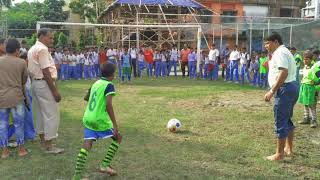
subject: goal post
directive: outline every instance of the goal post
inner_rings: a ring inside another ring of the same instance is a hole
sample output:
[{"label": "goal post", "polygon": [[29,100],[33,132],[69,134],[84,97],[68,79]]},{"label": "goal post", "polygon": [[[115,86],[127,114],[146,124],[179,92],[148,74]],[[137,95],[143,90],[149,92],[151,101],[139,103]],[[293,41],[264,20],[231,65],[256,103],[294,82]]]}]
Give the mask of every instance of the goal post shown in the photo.
[{"label": "goal post", "polygon": [[[37,22],[37,31],[44,25],[52,25],[71,26],[75,26],[94,27],[106,27],[113,28],[111,27],[118,28],[137,28],[135,29],[144,28],[144,29],[151,28],[167,29],[170,28],[181,28],[179,29],[192,28],[197,29],[196,35],[197,41],[197,73],[198,75],[200,71],[201,51],[201,36],[202,30],[201,25],[193,24],[167,24],[166,26],[158,24],[147,24],[149,25],[143,24],[104,24],[84,23],[79,23],[59,22],[46,22],[41,21]],[[139,41],[139,39],[136,40]],[[138,41],[137,44],[139,44]]]}]

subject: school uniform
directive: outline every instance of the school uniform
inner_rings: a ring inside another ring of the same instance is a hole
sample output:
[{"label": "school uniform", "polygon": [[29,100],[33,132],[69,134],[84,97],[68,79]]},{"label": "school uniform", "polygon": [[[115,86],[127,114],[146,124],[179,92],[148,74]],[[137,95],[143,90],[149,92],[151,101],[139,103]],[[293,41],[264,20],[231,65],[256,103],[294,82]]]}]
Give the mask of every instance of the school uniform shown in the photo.
[{"label": "school uniform", "polygon": [[237,50],[233,50],[230,54],[229,60],[230,62],[230,81],[233,81],[235,77],[235,81],[238,82],[239,82],[239,67],[238,60],[240,59],[240,55],[238,51]]},{"label": "school uniform", "polygon": [[161,54],[157,53],[155,55],[154,53],[155,67],[155,75],[156,77],[161,76]]},{"label": "school uniform", "polygon": [[240,57],[241,71],[241,83],[244,84],[245,80],[246,77],[247,79],[247,81],[250,82],[250,75],[248,69],[248,63],[250,59],[250,57],[248,53],[246,52],[244,53],[240,53]]},{"label": "school uniform", "polygon": [[179,53],[178,49],[175,48],[171,50],[170,53],[170,59],[168,71],[168,76],[170,75],[172,67],[173,67],[174,75],[177,76],[177,67],[178,59],[180,52]]},{"label": "school uniform", "polygon": [[138,77],[142,77],[142,72],[145,67],[145,62],[144,61],[145,59],[143,54],[139,54],[138,57]]},{"label": "school uniform", "polygon": [[190,79],[195,79],[196,77],[196,56],[195,52],[193,52],[189,54],[188,57],[188,63],[189,75]]},{"label": "school uniform", "polygon": [[165,52],[161,54],[161,75],[162,77],[166,77],[167,75],[167,60]]}]

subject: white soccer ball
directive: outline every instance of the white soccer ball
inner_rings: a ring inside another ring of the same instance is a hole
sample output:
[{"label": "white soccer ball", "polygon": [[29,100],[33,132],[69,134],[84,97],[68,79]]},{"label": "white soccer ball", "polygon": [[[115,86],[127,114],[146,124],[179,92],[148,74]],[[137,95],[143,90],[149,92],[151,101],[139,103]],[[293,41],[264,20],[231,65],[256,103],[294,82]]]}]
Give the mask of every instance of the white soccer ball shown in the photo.
[{"label": "white soccer ball", "polygon": [[167,128],[170,132],[174,132],[174,133],[180,130],[182,126],[181,122],[177,119],[170,119],[168,123],[167,124]]}]

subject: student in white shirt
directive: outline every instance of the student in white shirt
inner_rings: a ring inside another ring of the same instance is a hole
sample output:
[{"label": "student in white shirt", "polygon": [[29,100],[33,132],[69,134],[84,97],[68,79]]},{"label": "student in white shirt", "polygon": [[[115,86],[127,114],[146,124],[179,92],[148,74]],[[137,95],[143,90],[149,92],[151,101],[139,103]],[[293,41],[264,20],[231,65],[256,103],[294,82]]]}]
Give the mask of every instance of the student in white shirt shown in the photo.
[{"label": "student in white shirt", "polygon": [[137,48],[133,47],[134,48],[131,48],[129,53],[131,57],[131,61],[132,65],[131,67],[133,70],[134,77],[137,77],[137,61],[136,63],[137,59],[137,54],[138,56]]},{"label": "student in white shirt", "polygon": [[145,60],[143,51],[141,50],[140,49],[138,56],[138,77],[140,77],[141,79],[142,75],[142,71],[145,67],[145,63],[144,60]]},{"label": "student in white shirt", "polygon": [[179,51],[176,46],[177,45],[174,45],[170,52],[170,58],[168,72],[168,76],[170,75],[172,67],[173,67],[175,77],[176,75],[177,77],[177,65],[180,52]]},{"label": "student in white shirt", "polygon": [[241,51],[240,56],[241,72],[241,83],[244,84],[245,80],[246,77],[247,81],[248,82],[252,81],[250,79],[250,74],[248,68],[248,64],[250,60],[250,56],[249,53],[246,52],[246,47],[243,47]]},{"label": "student in white shirt", "polygon": [[266,39],[265,46],[269,53],[272,53],[272,57],[269,63],[269,68],[268,81],[271,88],[264,96],[265,101],[269,102],[273,96],[275,98],[273,110],[274,110],[275,126],[275,130],[277,137],[277,146],[275,154],[267,157],[267,159],[271,161],[275,161],[282,160],[285,155],[292,155],[293,151],[293,145],[294,131],[295,127],[292,121],[293,112],[294,106],[298,98],[299,90],[299,86],[296,80],[296,66],[294,58],[290,51],[284,46],[282,40],[281,36],[277,33],[273,33]]},{"label": "student in white shirt", "polygon": [[230,81],[234,82],[233,81],[234,79],[233,79],[235,75],[235,78],[236,83],[239,83],[239,64],[240,54],[237,49],[237,45],[235,45],[233,50],[230,54],[229,58],[230,64],[230,74],[229,72],[230,76]]},{"label": "student in white shirt", "polygon": [[220,50],[216,49],[215,44],[212,44],[212,45],[209,52],[209,61],[211,61],[213,63],[214,67],[212,74],[212,80],[217,80],[218,78],[219,65],[218,62],[219,55],[219,51]]}]

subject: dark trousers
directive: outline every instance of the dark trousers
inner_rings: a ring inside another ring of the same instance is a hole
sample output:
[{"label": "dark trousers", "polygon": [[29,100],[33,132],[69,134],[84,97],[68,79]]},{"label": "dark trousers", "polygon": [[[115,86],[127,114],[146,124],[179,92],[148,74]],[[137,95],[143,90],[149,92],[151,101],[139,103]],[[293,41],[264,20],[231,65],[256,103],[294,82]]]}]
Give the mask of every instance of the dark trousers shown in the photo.
[{"label": "dark trousers", "polygon": [[[186,68],[187,66],[188,68],[188,62],[181,62],[181,65],[182,75],[185,76]],[[189,68],[188,70],[188,77],[189,75]]]},{"label": "dark trousers", "polygon": [[133,73],[134,77],[137,77],[137,68],[136,59],[132,59],[132,63],[131,72],[133,69]]}]

